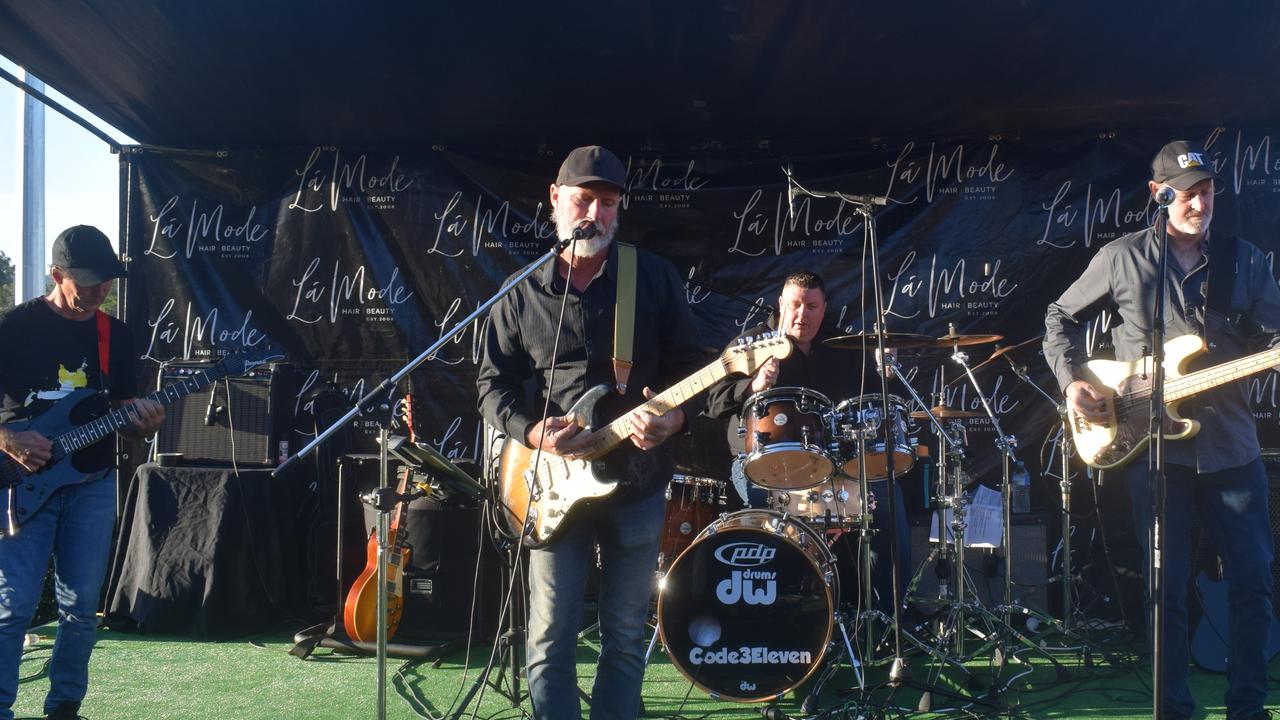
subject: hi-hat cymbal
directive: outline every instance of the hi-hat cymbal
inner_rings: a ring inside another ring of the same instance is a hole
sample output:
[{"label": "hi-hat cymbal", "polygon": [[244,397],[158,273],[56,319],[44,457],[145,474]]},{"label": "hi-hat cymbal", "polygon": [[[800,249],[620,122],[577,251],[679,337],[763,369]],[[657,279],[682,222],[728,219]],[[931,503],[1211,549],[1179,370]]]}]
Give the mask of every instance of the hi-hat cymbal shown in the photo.
[{"label": "hi-hat cymbal", "polygon": [[[878,346],[877,334],[873,333],[855,333],[855,334],[831,337],[823,341],[824,345],[839,349],[866,351],[874,351]],[[885,332],[885,346],[892,349],[905,349],[937,347],[937,342],[932,336],[911,333]]]},{"label": "hi-hat cymbal", "polygon": [[966,346],[998,342],[1003,339],[1003,335],[991,334],[962,334],[956,333],[953,326],[946,335],[936,338],[936,347]]},{"label": "hi-hat cymbal", "polygon": [[[979,417],[983,413],[955,409],[944,405],[938,405],[929,410],[937,418],[942,419]],[[916,419],[925,419],[929,416],[923,411],[910,412],[910,417]]]}]

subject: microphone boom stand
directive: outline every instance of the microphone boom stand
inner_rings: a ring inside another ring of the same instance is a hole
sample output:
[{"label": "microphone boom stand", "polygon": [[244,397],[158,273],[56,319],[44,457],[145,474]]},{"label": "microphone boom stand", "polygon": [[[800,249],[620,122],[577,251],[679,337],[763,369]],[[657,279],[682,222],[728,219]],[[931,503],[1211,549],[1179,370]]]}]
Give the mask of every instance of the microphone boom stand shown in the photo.
[{"label": "microphone boom stand", "polygon": [[[395,386],[412,371],[435,354],[524,280],[554,258],[581,234],[576,230],[573,238],[555,241],[551,249],[528,265],[508,283],[445,333],[433,344],[367,393],[347,412],[296,453],[272,471],[272,476],[277,477],[293,464],[308,455],[378,399],[387,397]],[[378,669],[377,720],[385,720],[385,678],[387,622],[384,578],[386,565],[385,538],[387,533],[385,525],[379,521],[379,580],[377,646]],[[381,487],[387,486],[386,442],[382,442],[382,470]]]},{"label": "microphone boom stand", "polygon": [[1149,593],[1152,599],[1152,672],[1153,718],[1159,720],[1163,714],[1165,684],[1163,676],[1164,664],[1163,660],[1165,604],[1163,595],[1165,583],[1163,558],[1166,493],[1164,423],[1164,382],[1165,378],[1164,357],[1166,280],[1168,272],[1168,257],[1169,247],[1167,231],[1168,207],[1170,203],[1159,204],[1156,220],[1156,232],[1160,246],[1160,258],[1151,333],[1151,382],[1149,431],[1152,435],[1152,449],[1148,455],[1148,481],[1152,497],[1152,524],[1149,537],[1151,571],[1149,581]]}]

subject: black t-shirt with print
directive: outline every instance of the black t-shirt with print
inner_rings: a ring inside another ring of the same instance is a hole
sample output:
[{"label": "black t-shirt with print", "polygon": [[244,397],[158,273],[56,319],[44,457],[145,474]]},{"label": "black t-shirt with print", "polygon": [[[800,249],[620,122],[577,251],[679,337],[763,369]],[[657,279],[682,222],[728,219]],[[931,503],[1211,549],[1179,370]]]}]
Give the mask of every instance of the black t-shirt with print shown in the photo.
[{"label": "black t-shirt with print", "polygon": [[[40,297],[12,309],[0,316],[0,422],[4,423],[37,417],[65,395],[82,387],[102,389],[109,384],[109,397],[117,400],[135,397],[138,393],[133,341],[125,325],[117,319],[110,317],[109,360],[109,383],[103,381],[99,367],[98,321],[93,317],[84,321],[70,320],[59,315]],[[105,467],[111,460],[111,443],[104,441],[93,455],[97,468]],[[89,418],[73,417],[74,422],[84,422]],[[106,409],[107,403],[101,401],[97,410]]]}]

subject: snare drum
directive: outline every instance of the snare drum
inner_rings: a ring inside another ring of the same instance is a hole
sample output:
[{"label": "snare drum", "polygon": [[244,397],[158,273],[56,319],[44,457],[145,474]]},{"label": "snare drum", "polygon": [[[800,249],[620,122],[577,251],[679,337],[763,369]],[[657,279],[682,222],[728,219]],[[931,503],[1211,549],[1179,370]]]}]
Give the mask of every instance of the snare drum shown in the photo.
[{"label": "snare drum", "polygon": [[[857,479],[860,464],[865,468],[867,480],[883,479],[888,476],[889,461],[893,463],[895,478],[911,470],[915,463],[917,440],[907,436],[908,405],[900,396],[888,394],[889,432],[893,444],[890,452],[886,454],[883,432],[881,393],[864,395],[843,401],[836,407],[835,418],[843,473]],[[874,430],[865,443],[865,457],[859,457],[856,432],[860,427]]]},{"label": "snare drum", "polygon": [[775,491],[770,493],[769,508],[805,519],[811,522],[849,525],[856,521],[861,512],[862,505],[857,480],[836,478],[805,490],[791,491]]},{"label": "snare drum", "polygon": [[742,415],[746,452],[743,468],[748,479],[761,486],[779,490],[793,490],[811,487],[831,477],[835,469],[835,463],[829,454],[832,405],[827,397],[813,390],[795,387],[780,387],[758,393],[746,401]]},{"label": "snare drum", "polygon": [[743,702],[767,702],[805,682],[819,667],[830,643],[840,592],[834,559],[821,535],[798,521],[769,510],[743,510],[715,520],[677,559],[661,583],[658,604],[658,629],[672,663],[691,683],[721,699]]},{"label": "snare drum", "polygon": [[726,503],[726,484],[722,480],[675,474],[667,490],[667,501],[658,562],[659,569],[665,569],[686,548],[692,543],[697,534],[711,523],[719,513],[718,508]]}]

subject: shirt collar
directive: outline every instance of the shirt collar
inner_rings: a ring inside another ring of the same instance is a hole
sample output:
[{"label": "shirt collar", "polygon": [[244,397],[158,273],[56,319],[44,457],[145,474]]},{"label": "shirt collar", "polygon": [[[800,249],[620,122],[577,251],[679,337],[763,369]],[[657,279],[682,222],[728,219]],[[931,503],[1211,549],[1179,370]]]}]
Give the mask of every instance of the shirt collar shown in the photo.
[{"label": "shirt collar", "polygon": [[[547,262],[537,273],[537,277],[540,283],[547,291],[558,292],[557,284],[560,280],[557,268],[558,263],[555,259]],[[608,258],[598,274],[591,280],[594,280],[602,275],[606,276],[612,281],[616,282],[618,269],[617,241],[609,243]]]}]

